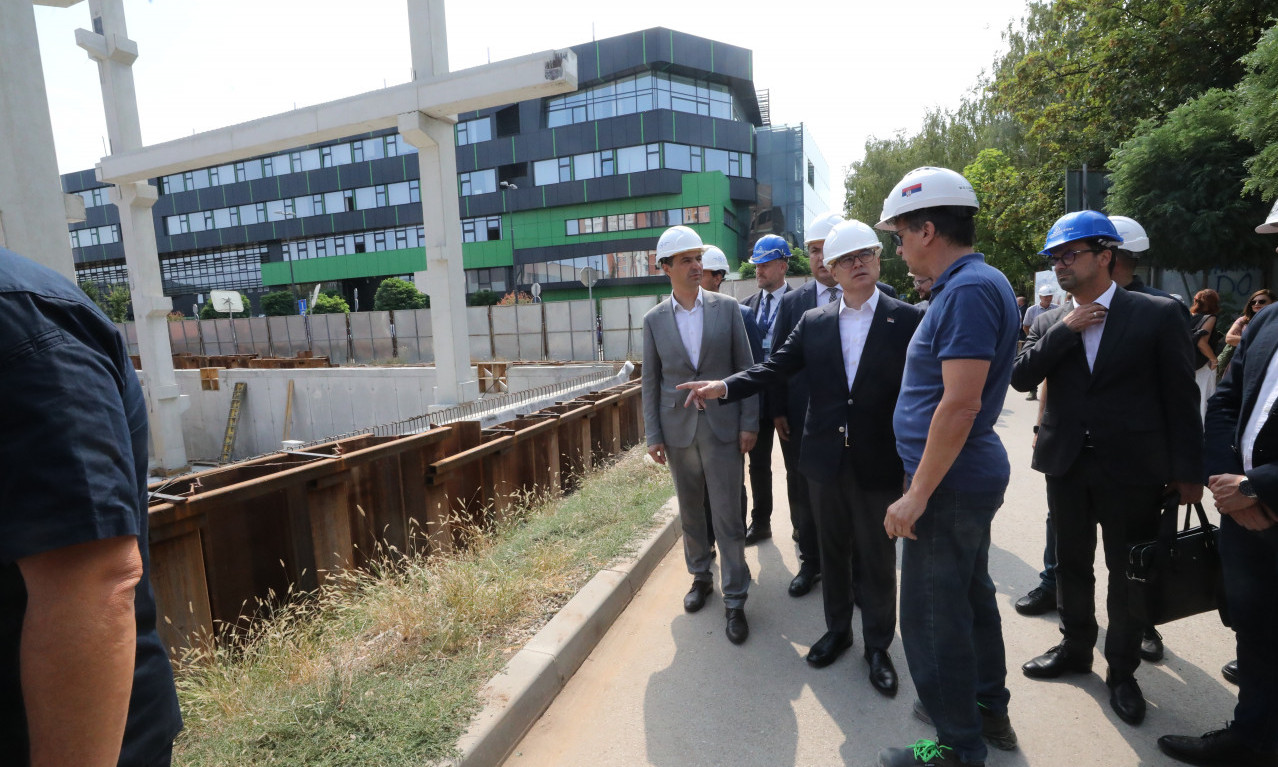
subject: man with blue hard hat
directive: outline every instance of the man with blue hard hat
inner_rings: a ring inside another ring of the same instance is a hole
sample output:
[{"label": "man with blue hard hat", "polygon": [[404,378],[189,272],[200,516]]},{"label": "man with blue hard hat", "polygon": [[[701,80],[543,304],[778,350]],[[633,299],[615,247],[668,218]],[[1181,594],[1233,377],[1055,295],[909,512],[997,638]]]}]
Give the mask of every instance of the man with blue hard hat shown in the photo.
[{"label": "man with blue hard hat", "polygon": [[1062,642],[1022,666],[1023,674],[1034,679],[1056,678],[1068,673],[1090,673],[1098,630],[1094,609],[1096,528],[1099,523],[1109,575],[1105,653],[1111,707],[1123,721],[1135,725],[1143,721],[1147,706],[1134,674],[1140,663],[1145,621],[1132,612],[1124,573],[1130,545],[1156,536],[1163,499],[1176,493],[1183,504],[1201,500],[1202,432],[1193,367],[1193,349],[1176,301],[1124,290],[1112,280],[1116,249],[1124,243],[1113,222],[1097,211],[1080,211],[1063,216],[1050,228],[1043,251],[1062,289],[1072,292],[1076,306],[1056,308],[1036,318],[1013,368],[1012,386],[1026,392],[1047,381],[1049,394],[1033,452],[1032,467],[1046,475],[1049,514],[1056,536],[1056,578]]},{"label": "man with blue hard hat", "polygon": [[[784,342],[785,338],[777,338],[777,318],[782,297],[791,290],[784,279],[792,253],[786,239],[774,234],[768,234],[759,238],[754,245],[750,261],[755,267],[759,291],[747,298],[743,303],[753,314],[763,340],[763,359],[767,359],[772,349]],[[751,545],[772,537],[771,518],[773,507],[772,477],[771,466],[775,429],[772,419],[764,416],[761,421],[756,445],[750,453],[749,477],[754,507],[746,534],[746,544]],[[760,397],[760,412],[766,414],[772,412],[772,404],[765,392]]]}]

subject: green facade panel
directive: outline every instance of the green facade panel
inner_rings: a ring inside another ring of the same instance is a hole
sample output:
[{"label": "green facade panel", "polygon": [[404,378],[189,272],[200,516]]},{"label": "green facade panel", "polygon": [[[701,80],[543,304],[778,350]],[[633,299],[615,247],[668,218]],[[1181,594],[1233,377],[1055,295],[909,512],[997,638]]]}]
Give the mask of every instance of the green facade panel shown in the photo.
[{"label": "green facade panel", "polygon": [[261,264],[262,283],[267,286],[286,285],[295,283],[334,281],[345,279],[409,274],[426,269],[424,248],[405,249],[314,258],[294,261],[290,272],[290,262],[277,262]]}]

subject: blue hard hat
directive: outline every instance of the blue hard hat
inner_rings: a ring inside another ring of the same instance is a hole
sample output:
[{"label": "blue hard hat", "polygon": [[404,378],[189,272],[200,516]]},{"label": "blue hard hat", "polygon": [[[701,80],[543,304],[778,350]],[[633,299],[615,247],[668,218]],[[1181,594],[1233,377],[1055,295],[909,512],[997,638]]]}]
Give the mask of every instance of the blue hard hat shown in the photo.
[{"label": "blue hard hat", "polygon": [[750,261],[753,264],[762,264],[780,258],[788,259],[792,255],[789,245],[783,237],[773,234],[769,234],[762,237],[755,243]]},{"label": "blue hard hat", "polygon": [[1115,245],[1122,244],[1123,240],[1113,223],[1105,214],[1091,210],[1083,210],[1064,215],[1055,222],[1048,232],[1044,249],[1039,253],[1045,256],[1050,255],[1050,250],[1064,243],[1076,240],[1099,237],[1109,241]]}]

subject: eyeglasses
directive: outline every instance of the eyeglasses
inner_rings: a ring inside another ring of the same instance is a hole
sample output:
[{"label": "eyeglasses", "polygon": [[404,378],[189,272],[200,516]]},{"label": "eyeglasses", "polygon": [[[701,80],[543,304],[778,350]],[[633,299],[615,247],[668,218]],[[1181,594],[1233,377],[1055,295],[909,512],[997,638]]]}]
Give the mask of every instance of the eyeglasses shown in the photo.
[{"label": "eyeglasses", "polygon": [[1048,255],[1046,259],[1049,265],[1053,267],[1060,265],[1067,267],[1071,266],[1074,262],[1078,255],[1085,253],[1098,253],[1093,249],[1082,249],[1080,250],[1074,250],[1052,255]]},{"label": "eyeglasses", "polygon": [[867,249],[841,256],[835,262],[845,260],[853,266],[863,265],[879,255],[878,251],[871,249]]}]

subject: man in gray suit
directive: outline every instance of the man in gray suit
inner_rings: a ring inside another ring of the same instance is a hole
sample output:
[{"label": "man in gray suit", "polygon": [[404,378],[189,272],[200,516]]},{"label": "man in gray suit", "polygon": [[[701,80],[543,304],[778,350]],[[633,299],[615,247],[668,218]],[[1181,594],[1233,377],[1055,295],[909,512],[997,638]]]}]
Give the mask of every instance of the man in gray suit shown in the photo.
[{"label": "man in gray suit", "polygon": [[671,282],[672,295],[645,314],[642,394],[648,452],[659,465],[669,463],[679,505],[687,567],[694,579],[683,605],[688,612],[699,611],[714,588],[703,497],[708,489],[713,527],[721,556],[721,589],[724,597],[727,637],[737,645],[749,636],[744,609],[750,577],[744,554],[745,527],[739,512],[739,495],[744,477],[743,455],[755,445],[758,426],[758,398],[731,404],[706,402],[703,409],[684,409],[684,396],[675,386],[690,380],[721,379],[752,366],[751,350],[738,304],[732,297],[701,290],[703,243],[689,227],[675,226],[662,234],[657,246],[658,261]]}]

